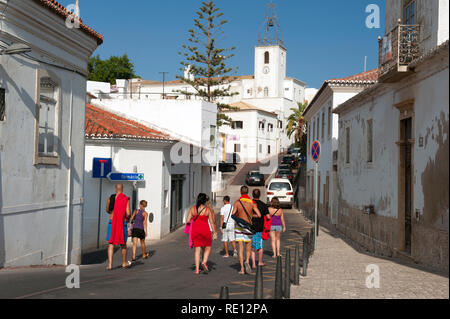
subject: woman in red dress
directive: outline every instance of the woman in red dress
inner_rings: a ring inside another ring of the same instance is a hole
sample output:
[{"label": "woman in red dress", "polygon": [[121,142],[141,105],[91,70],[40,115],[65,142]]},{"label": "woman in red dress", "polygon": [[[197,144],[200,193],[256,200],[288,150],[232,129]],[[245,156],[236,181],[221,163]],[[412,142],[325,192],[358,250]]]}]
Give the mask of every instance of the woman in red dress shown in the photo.
[{"label": "woman in red dress", "polygon": [[[212,240],[217,238],[217,234],[214,216],[210,209],[206,205],[208,198],[206,194],[201,193],[198,196],[196,205],[190,209],[186,222],[192,224],[192,239],[195,252],[194,258],[195,266],[195,274],[200,274],[200,263],[201,253],[203,249],[203,260],[201,264],[203,271],[207,273],[209,270],[207,263],[211,252]],[[210,223],[213,233],[213,237],[211,234]]]}]

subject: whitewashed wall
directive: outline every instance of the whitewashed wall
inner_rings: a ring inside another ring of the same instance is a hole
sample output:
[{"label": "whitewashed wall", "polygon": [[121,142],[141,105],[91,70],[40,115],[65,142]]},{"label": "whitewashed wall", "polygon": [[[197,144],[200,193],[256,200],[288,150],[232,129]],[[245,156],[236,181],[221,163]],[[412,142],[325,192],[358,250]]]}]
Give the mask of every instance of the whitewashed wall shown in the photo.
[{"label": "whitewashed wall", "polygon": [[[0,123],[0,267],[52,264],[65,264],[66,244],[67,237],[69,242],[68,263],[81,263],[81,227],[83,208],[84,135],[86,84],[85,76],[15,55],[8,56],[2,55],[0,59],[0,86],[6,89],[6,120]],[[4,11],[6,3],[0,0],[0,11],[6,12],[6,16],[0,16],[2,28],[1,40],[8,43],[19,42],[29,45],[32,49],[31,56],[52,64],[64,65],[81,73],[86,72],[88,58],[97,46],[96,40],[75,29],[67,29],[63,20],[47,9],[31,1],[10,1],[8,10]],[[37,81],[37,69],[48,70],[54,73],[61,82],[61,112],[60,153],[61,161],[59,166],[34,165],[35,113]],[[69,147],[69,124],[71,95],[73,95],[72,164],[71,190],[70,194],[68,189]],[[69,232],[66,231],[67,211],[67,200],[70,195],[71,199],[70,207]]]}]

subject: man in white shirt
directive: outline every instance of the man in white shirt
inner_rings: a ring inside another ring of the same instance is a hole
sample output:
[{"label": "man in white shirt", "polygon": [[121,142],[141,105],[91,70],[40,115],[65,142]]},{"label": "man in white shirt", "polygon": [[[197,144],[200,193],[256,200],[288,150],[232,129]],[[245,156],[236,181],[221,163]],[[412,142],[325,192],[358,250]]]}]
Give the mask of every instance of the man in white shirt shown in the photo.
[{"label": "man in white shirt", "polygon": [[234,250],[233,257],[237,257],[237,249],[235,239],[235,222],[231,217],[233,209],[232,205],[230,203],[230,197],[225,195],[224,200],[224,205],[221,209],[220,213],[221,217],[221,224],[222,241],[224,244],[225,255],[222,257],[229,258],[229,241],[232,245]]}]

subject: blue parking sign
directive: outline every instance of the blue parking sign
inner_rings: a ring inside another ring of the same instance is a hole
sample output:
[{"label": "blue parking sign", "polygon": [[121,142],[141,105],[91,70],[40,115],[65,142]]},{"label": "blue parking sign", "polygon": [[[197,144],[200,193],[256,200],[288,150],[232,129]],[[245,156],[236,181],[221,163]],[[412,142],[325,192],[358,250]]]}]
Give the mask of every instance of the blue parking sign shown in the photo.
[{"label": "blue parking sign", "polygon": [[110,158],[94,158],[93,160],[93,164],[92,177],[95,178],[107,178],[107,176],[112,170],[112,159]]}]

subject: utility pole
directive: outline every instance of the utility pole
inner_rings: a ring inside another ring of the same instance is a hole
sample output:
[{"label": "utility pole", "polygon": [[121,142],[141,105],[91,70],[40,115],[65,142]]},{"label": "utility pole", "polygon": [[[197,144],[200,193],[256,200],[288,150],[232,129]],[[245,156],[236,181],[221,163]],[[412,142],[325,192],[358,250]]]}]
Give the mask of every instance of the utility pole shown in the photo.
[{"label": "utility pole", "polygon": [[367,70],[367,56],[365,56],[364,63],[364,72],[368,71]]},{"label": "utility pole", "polygon": [[169,74],[169,72],[160,72],[158,73],[163,75],[163,98],[165,101],[165,78],[166,74]]}]

